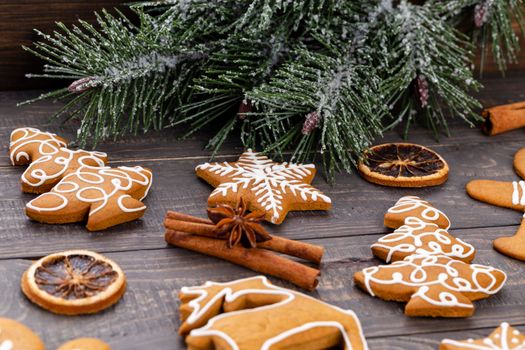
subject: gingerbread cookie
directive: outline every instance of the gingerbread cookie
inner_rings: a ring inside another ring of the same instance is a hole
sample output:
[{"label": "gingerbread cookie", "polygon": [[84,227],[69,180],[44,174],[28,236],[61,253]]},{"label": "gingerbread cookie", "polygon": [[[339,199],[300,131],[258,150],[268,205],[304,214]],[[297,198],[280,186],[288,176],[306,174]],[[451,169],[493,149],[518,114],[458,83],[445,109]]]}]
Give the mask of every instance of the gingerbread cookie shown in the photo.
[{"label": "gingerbread cookie", "polygon": [[444,339],[440,345],[439,350],[525,350],[525,335],[521,334],[518,330],[508,325],[508,323],[504,322],[487,337],[480,339],[469,339],[462,341],[458,341],[450,339]]},{"label": "gingerbread cookie", "polygon": [[400,198],[393,207],[389,208],[384,218],[384,225],[390,228],[397,228],[404,225],[406,217],[416,217],[421,219],[426,222],[435,224],[441,228],[447,230],[450,228],[450,221],[444,213],[431,205],[428,201],[423,200],[416,196],[405,196]]},{"label": "gingerbread cookie", "polygon": [[473,246],[449,234],[446,230],[439,228],[437,224],[428,223],[417,217],[406,217],[404,225],[398,228],[392,233],[382,237],[375,243],[371,246],[374,256],[387,262],[397,261],[402,260],[406,257],[413,254],[426,255],[430,255],[434,254],[443,255],[469,263],[473,260],[475,254],[475,250]]},{"label": "gingerbread cookie", "polygon": [[354,279],[356,284],[371,295],[387,300],[406,302],[405,314],[409,316],[454,317],[467,317],[473,315],[474,311],[473,301],[489,297],[499,291],[506,280],[505,272],[492,267],[475,264],[470,264],[442,255],[410,255],[403,260],[387,265],[369,267],[355,274]]},{"label": "gingerbread cookie", "polygon": [[272,285],[263,275],[226,283],[207,282],[204,286],[182,288],[180,294],[181,303],[180,311],[182,322],[179,333],[185,337],[189,349],[207,349],[215,348],[235,350],[268,349],[301,349],[307,350],[332,348],[338,345],[345,348],[354,350],[367,349],[367,345],[358,319],[352,311],[341,309],[297,292]]},{"label": "gingerbread cookie", "polygon": [[35,262],[24,274],[21,281],[22,291],[31,301],[45,309],[57,314],[72,315],[95,313],[113,305],[122,297],[126,288],[126,278],[120,267],[113,261],[97,253],[85,250],[73,250],[49,255]]},{"label": "gingerbread cookie", "polygon": [[69,172],[73,171],[82,166],[103,167],[107,162],[107,154],[100,152],[90,152],[82,150],[71,150],[66,148],[67,144],[65,140],[57,135],[32,128],[20,128],[15,130],[11,133],[10,152],[10,158],[13,165],[21,165],[30,164],[21,177],[22,192],[31,193],[42,193],[47,192]]},{"label": "gingerbread cookie", "polygon": [[87,220],[87,229],[91,231],[101,230],[118,224],[141,218],[147,207],[141,202],[147,194],[152,182],[152,174],[150,170],[140,167],[120,167],[116,168],[84,166],[67,175],[49,192],[43,194],[29,202],[26,206],[26,214],[33,220],[44,223],[59,224],[77,222]]},{"label": "gingerbread cookie", "polygon": [[[466,187],[467,193],[473,198],[477,200],[498,206],[509,208],[523,212],[525,211],[525,181],[517,181],[507,182],[488,180],[473,180],[468,183]],[[503,237],[499,238],[494,241],[494,248],[501,253],[519,260],[525,261],[525,219],[522,219],[521,226],[513,237]],[[516,154],[514,160],[514,169],[523,179],[525,174],[525,149],[521,149]]]},{"label": "gingerbread cookie", "polygon": [[111,350],[110,346],[102,341],[98,339],[94,338],[80,338],[68,342],[60,346],[57,350]]},{"label": "gingerbread cookie", "polygon": [[236,207],[240,198],[243,197],[247,204],[250,211],[265,211],[265,220],[277,224],[281,224],[289,211],[306,210],[327,210],[331,208],[331,199],[310,185],[316,173],[315,165],[311,164],[277,163],[249,149],[242,154],[237,162],[205,163],[196,167],[196,175],[216,188],[211,194],[208,200],[209,206],[215,206],[222,203]]},{"label": "gingerbread cookie", "polygon": [[26,326],[16,321],[5,318],[0,318],[0,350],[45,350],[45,346],[39,337],[30,329]]}]

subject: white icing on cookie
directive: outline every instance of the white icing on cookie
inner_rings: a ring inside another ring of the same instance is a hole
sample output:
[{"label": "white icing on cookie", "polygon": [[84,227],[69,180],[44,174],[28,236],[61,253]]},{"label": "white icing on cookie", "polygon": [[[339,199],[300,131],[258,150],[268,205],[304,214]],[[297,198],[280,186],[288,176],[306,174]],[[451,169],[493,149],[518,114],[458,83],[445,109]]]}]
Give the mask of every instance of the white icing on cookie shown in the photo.
[{"label": "white icing on cookie", "polygon": [[[521,181],[517,182],[518,181],[513,181],[512,183],[513,187],[512,202],[513,205],[525,205],[525,181]],[[521,197],[520,194],[520,189],[521,191]]]},{"label": "white icing on cookie", "polygon": [[[372,247],[385,248],[388,252],[385,262],[391,262],[393,255],[397,252],[422,255],[440,254],[455,258],[464,259],[474,254],[474,247],[458,238],[451,237],[446,230],[439,228],[436,224],[428,223],[417,217],[407,217],[405,220],[405,225],[401,226],[392,233],[384,236],[379,239],[377,243],[372,244]],[[425,230],[418,233],[415,232]]]},{"label": "white icing on cookie", "polygon": [[[67,175],[50,191],[41,196],[55,196],[62,200],[60,204],[54,207],[41,207],[34,204],[40,197],[29,202],[26,206],[31,209],[37,211],[53,212],[64,208],[69,204],[68,200],[64,194],[75,192],[75,197],[80,201],[86,203],[97,203],[96,207],[91,207],[90,216],[105,208],[111,198],[119,192],[125,192],[130,190],[134,184],[138,184],[142,186],[147,186],[145,193],[141,200],[147,195],[152,183],[149,179],[153,177],[150,171],[139,166],[135,167],[121,167],[117,168],[105,167],[96,167],[84,166]],[[129,194],[125,193],[118,196],[117,201],[117,205],[122,212],[129,213],[144,210],[146,206],[135,208],[126,207],[124,202],[126,198],[132,198]],[[109,192],[104,189],[102,185],[108,182],[112,184],[111,188]],[[80,187],[76,179],[94,186]],[[99,192],[98,196],[92,197],[93,192]],[[91,196],[84,195],[88,190]]]},{"label": "white icing on cookie", "polygon": [[483,350],[525,350],[525,340],[521,340],[521,333],[514,329],[511,335],[509,332],[510,327],[508,323],[504,322],[500,326],[501,333],[496,333],[490,336],[497,340],[495,341],[489,337],[483,339],[482,344],[476,344],[474,340],[469,339],[467,342],[463,341],[458,341],[450,339],[446,339],[442,340],[442,344],[451,345],[460,349]]},{"label": "white icing on cookie", "polygon": [[14,346],[13,342],[10,340],[4,340],[0,345],[0,350],[13,350]]},{"label": "white icing on cookie", "polygon": [[[30,157],[25,151],[19,151],[19,149],[30,144],[34,143],[39,145],[38,152],[42,155],[51,155],[57,153],[61,147],[67,147],[66,143],[59,139],[57,135],[49,132],[43,132],[37,129],[25,127],[26,128],[19,128],[12,131],[10,145],[10,159],[12,164],[15,165],[15,162],[19,161],[23,158],[29,161]],[[14,135],[19,133],[24,135],[13,142]],[[43,140],[36,139],[42,136],[46,138]]]},{"label": "white icing on cookie", "polygon": [[[214,323],[221,319],[239,314],[259,312],[263,310],[277,308],[292,302],[299,296],[309,299],[350,316],[358,327],[360,340],[363,345],[365,350],[369,349],[368,348],[359,320],[353,311],[349,310],[344,310],[300,293],[273,285],[269,283],[266,277],[262,276],[258,276],[225,283],[206,282],[204,287],[208,287],[214,285],[225,287],[212,298],[201,308],[200,303],[208,297],[208,292],[200,286],[196,287],[182,287],[181,292],[189,295],[193,294],[199,296],[189,302],[188,305],[193,310],[186,320],[187,324],[193,324],[199,320],[218,300],[224,298],[226,302],[231,303],[241,296],[248,294],[258,294],[279,295],[284,296],[282,301],[272,304],[249,309],[234,311],[217,315],[209,320],[205,326],[191,331],[190,335],[194,337],[205,336],[217,336],[223,339],[229,345],[231,350],[239,350],[237,343],[227,334],[219,330],[211,329]],[[308,322],[298,327],[289,329],[278,335],[266,340],[260,349],[267,350],[272,346],[295,334],[319,327],[333,327],[340,330],[346,350],[352,350],[350,339],[344,327],[340,322],[334,321],[320,321],[318,322]],[[264,285],[270,289],[248,289],[240,290],[234,293],[228,286],[259,278]]]},{"label": "white icing on cookie", "polygon": [[[105,162],[101,159],[106,157],[106,154],[102,152],[91,151],[91,152],[80,150],[70,150],[66,148],[60,148],[55,154],[43,156],[32,162],[30,166],[23,174],[21,178],[24,183],[34,187],[38,187],[47,181],[61,177],[67,171],[71,169],[71,164],[75,155],[82,154],[78,159],[78,166],[93,166],[97,165],[101,167],[105,167]],[[49,174],[37,166],[48,162],[52,162],[62,168],[55,173]],[[66,156],[56,156],[59,152]]]},{"label": "white icing on cookie", "polygon": [[423,200],[416,196],[404,196],[398,200],[394,206],[388,209],[388,213],[402,213],[409,212],[413,210],[422,209],[421,215],[421,219],[427,222],[433,222],[437,220],[441,217],[445,218],[448,222],[448,226],[444,229],[450,229],[450,221],[448,217],[441,211],[433,207],[427,202]]},{"label": "white icing on cookie", "polygon": [[[453,293],[482,293],[488,295],[496,294],[502,287],[505,279],[499,284],[493,272],[500,271],[506,277],[503,272],[492,267],[475,264],[467,264],[461,261],[450,258],[444,255],[409,255],[404,260],[395,262],[389,265],[375,266],[367,268],[362,271],[364,275],[364,283],[371,296],[376,296],[371,284],[386,286],[392,286],[393,289],[397,285],[420,287],[412,297],[418,296],[430,303],[437,306],[451,307],[455,306],[471,308],[473,306],[460,303]],[[440,292],[438,300],[431,298],[427,292],[433,287],[442,287],[446,291]],[[389,270],[393,271],[389,278],[380,278],[378,272],[382,273]],[[461,271],[467,267],[470,272],[468,276],[462,276]],[[399,269],[409,268],[409,273],[402,274]]]},{"label": "white icing on cookie", "polygon": [[313,164],[275,163],[270,159],[249,149],[244,152],[236,163],[227,162],[210,164],[206,163],[197,166],[195,170],[207,170],[219,176],[228,176],[230,181],[221,183],[209,196],[226,196],[230,193],[236,193],[241,189],[249,189],[257,197],[257,202],[268,212],[272,214],[272,222],[276,222],[283,212],[283,199],[285,195],[291,194],[305,201],[311,200],[315,202],[319,199],[327,203],[331,203],[331,199],[310,185],[304,182],[304,179],[312,174]]}]

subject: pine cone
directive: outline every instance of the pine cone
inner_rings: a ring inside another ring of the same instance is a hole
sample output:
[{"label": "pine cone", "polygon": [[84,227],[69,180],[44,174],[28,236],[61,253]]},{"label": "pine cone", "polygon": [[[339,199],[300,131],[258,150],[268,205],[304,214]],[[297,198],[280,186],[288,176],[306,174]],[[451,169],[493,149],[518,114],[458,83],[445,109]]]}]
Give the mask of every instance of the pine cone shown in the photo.
[{"label": "pine cone", "polygon": [[320,119],[320,117],[318,113],[314,111],[310,113],[305,116],[305,120],[302,129],[302,134],[305,135],[309,135],[316,127],[317,129]]},{"label": "pine cone", "polygon": [[424,75],[418,75],[416,79],[416,88],[418,97],[420,102],[421,108],[425,108],[428,105],[429,91],[428,83]]}]

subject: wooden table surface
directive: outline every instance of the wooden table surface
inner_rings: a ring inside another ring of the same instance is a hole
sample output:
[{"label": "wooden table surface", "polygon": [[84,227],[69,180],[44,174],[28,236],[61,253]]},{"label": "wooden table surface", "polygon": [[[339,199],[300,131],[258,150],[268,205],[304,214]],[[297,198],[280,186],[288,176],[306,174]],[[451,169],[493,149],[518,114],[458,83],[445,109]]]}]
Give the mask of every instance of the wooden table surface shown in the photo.
[{"label": "wooden table surface", "polygon": [[[486,336],[504,320],[525,331],[525,264],[502,255],[492,249],[492,240],[499,236],[514,234],[520,221],[520,213],[474,201],[466,195],[464,188],[469,179],[480,178],[504,180],[518,179],[512,168],[513,153],[525,145],[524,129],[489,138],[455,120],[451,125],[452,136],[436,141],[428,130],[415,127],[408,140],[432,147],[448,161],[451,168],[449,181],[441,187],[413,190],[382,187],[365,182],[358,175],[339,174],[333,188],[319,175],[313,183],[333,199],[333,211],[291,213],[283,225],[269,228],[272,232],[290,238],[325,245],[326,251],[319,288],[310,295],[340,307],[354,310],[360,318],[371,349],[436,349],[444,336],[459,339]],[[166,246],[162,221],[168,208],[204,217],[210,186],[195,177],[193,167],[208,160],[209,153],[203,150],[208,135],[201,133],[188,140],[174,141],[181,132],[173,129],[135,136],[99,145],[98,150],[108,152],[111,165],[144,165],[154,171],[153,187],[146,201],[148,209],[143,219],[100,232],[90,234],[82,224],[47,225],[30,222],[23,213],[24,204],[34,197],[20,192],[19,181],[23,168],[10,166],[7,153],[10,132],[16,127],[30,126],[72,137],[77,129],[75,124],[59,126],[48,118],[60,106],[48,102],[17,108],[16,103],[37,94],[33,92],[0,92],[0,138],[3,149],[0,158],[0,316],[16,319],[28,325],[42,337],[48,349],[54,349],[66,340],[83,336],[94,336],[107,341],[115,349],[184,349],[184,344],[176,332],[179,322],[177,293],[180,287],[201,284],[208,280],[225,281],[255,275],[250,271],[213,258]],[[478,249],[475,262],[503,269],[509,277],[504,289],[493,297],[477,302],[475,315],[467,319],[410,318],[403,315],[404,304],[384,301],[370,296],[355,287],[352,281],[355,271],[381,263],[372,257],[370,244],[389,230],[382,226],[384,212],[402,195],[416,195],[431,201],[452,219],[452,234],[474,245]],[[71,317],[53,315],[26,300],[18,287],[21,275],[34,259],[58,251],[78,248],[89,249],[105,254],[119,264],[127,274],[129,289],[116,306],[95,315]],[[525,99],[525,77],[514,76],[506,79],[497,78],[483,79],[487,88],[478,95],[486,106]],[[240,144],[233,142],[224,147],[218,159],[235,160],[242,150]],[[380,142],[402,140],[397,132],[388,132]],[[272,279],[275,284],[292,287],[280,280]]]}]

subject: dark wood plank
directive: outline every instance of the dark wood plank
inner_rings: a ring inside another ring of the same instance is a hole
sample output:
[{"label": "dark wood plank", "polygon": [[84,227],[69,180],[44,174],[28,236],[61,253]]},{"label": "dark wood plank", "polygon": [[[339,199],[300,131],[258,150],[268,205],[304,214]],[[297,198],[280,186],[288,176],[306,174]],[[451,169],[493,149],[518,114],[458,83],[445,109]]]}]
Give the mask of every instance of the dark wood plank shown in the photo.
[{"label": "dark wood plank", "polygon": [[22,49],[22,45],[31,46],[32,42],[40,39],[32,29],[36,28],[46,33],[50,33],[57,28],[55,22],[59,21],[70,24],[81,18],[90,22],[94,22],[93,11],[105,8],[111,9],[126,1],[112,0],[98,0],[90,1],[74,0],[68,1],[64,0],[58,1],[34,0],[28,1],[8,0],[0,3],[0,53],[0,90],[21,89],[56,86],[57,82],[46,79],[25,79],[25,73],[41,73],[43,62]]},{"label": "dark wood plank", "polygon": [[[216,259],[175,248],[157,250],[111,253],[107,255],[121,265],[128,277],[129,288],[122,300],[115,306],[101,313],[89,316],[70,317],[56,316],[35,306],[25,299],[19,289],[19,280],[24,270],[30,265],[30,261],[13,259],[0,261],[0,282],[3,300],[0,304],[0,314],[22,321],[39,333],[51,349],[67,339],[82,336],[95,336],[115,344],[115,349],[139,349],[130,345],[141,340],[143,345],[155,340],[158,334],[169,335],[169,339],[176,340],[175,330],[179,327],[177,291],[183,286],[199,285],[208,280],[225,281],[255,275],[245,269]],[[378,264],[377,260],[372,258],[369,246],[378,236],[370,236],[310,241],[325,244],[327,253],[319,288],[310,295],[341,307],[354,310],[361,320],[366,336],[371,338],[410,336],[421,340],[427,338],[429,332],[442,332],[472,330],[495,327],[502,321],[525,326],[525,297],[521,291],[525,282],[521,263],[498,254],[490,248],[491,236],[485,231],[470,230],[457,235],[474,244],[478,250],[477,263],[492,264],[506,271],[509,277],[506,287],[496,296],[476,303],[477,310],[474,316],[468,319],[447,319],[409,318],[403,315],[403,305],[374,298],[357,289],[352,282],[353,273],[365,267]],[[291,288],[288,283],[273,279],[274,283]],[[177,342],[169,347],[159,345],[158,349],[177,348]],[[403,344],[408,338],[399,339],[397,344]],[[422,348],[414,345],[413,349]]]},{"label": "dark wood plank", "polygon": [[[361,235],[388,232],[383,226],[383,216],[386,210],[404,195],[417,195],[429,200],[451,217],[453,228],[468,228],[510,226],[509,228],[493,228],[510,233],[520,221],[520,213],[508,209],[498,208],[472,200],[466,194],[464,186],[470,179],[483,178],[502,180],[518,179],[512,168],[512,158],[515,151],[524,145],[519,142],[473,144],[468,147],[448,146],[438,146],[434,148],[450,161],[452,171],[448,182],[441,187],[421,189],[400,189],[381,187],[367,182],[357,175],[337,175],[337,186],[330,186],[319,176],[313,183],[331,197],[335,206],[330,212],[300,212],[290,213],[287,220],[280,226],[272,226],[271,230],[278,234],[295,239],[320,238]],[[53,249],[73,242],[97,249],[123,250],[161,247],[164,243],[158,237],[158,233],[163,231],[162,219],[168,208],[194,215],[204,215],[207,198],[211,190],[210,186],[195,177],[194,168],[202,159],[183,158],[178,160],[148,161],[117,163],[131,165],[139,164],[151,168],[154,173],[153,187],[146,201],[149,208],[143,219],[94,234],[86,231],[82,224],[61,225],[49,225],[34,223],[28,220],[23,211],[25,205],[34,195],[20,193],[18,182],[23,168],[9,167],[0,168],[0,182],[4,186],[3,195],[0,199],[0,216],[4,223],[0,228],[0,240],[4,243],[0,248],[0,258],[34,256],[46,251],[46,247]],[[109,244],[115,236],[125,236],[126,238]],[[36,240],[41,244],[27,244]]]}]

